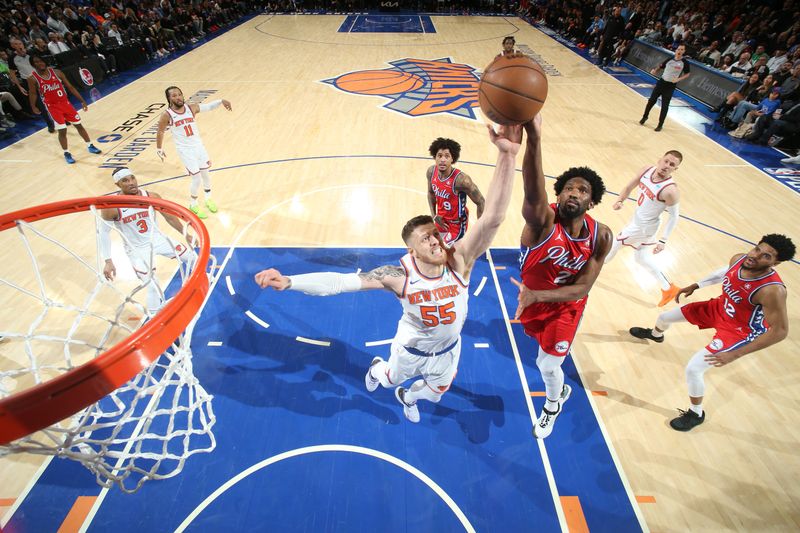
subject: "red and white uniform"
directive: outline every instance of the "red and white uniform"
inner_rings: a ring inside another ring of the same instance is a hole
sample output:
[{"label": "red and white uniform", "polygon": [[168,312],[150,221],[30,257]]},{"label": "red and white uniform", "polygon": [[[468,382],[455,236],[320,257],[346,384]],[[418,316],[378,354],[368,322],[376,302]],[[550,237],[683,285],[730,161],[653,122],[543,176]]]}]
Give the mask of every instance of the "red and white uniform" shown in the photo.
[{"label": "red and white uniform", "polygon": [[422,375],[427,384],[440,393],[447,390],[456,374],[461,348],[460,335],[468,312],[468,280],[464,280],[447,265],[441,276],[434,278],[425,277],[419,270],[414,259],[409,253],[399,260],[407,276],[403,292],[399,298],[404,309],[392,343],[388,377],[390,381],[399,384],[412,377]]},{"label": "red and white uniform", "polygon": [[[551,208],[555,211],[555,219],[553,228],[549,236],[541,243],[533,247],[521,247],[520,256],[521,279],[527,288],[534,290],[548,290],[555,289],[574,283],[575,278],[593,254],[597,242],[598,227],[597,222],[588,215],[584,215],[584,228],[585,238],[573,239],[561,224],[556,204],[551,204]],[[526,333],[537,341],[544,352],[554,356],[567,356],[577,330],[589,295],[579,300],[567,302],[547,302],[530,304],[523,312],[521,321]]]},{"label": "red and white uniform", "polygon": [[672,177],[662,181],[654,181],[653,176],[656,170],[655,165],[646,170],[640,177],[638,188],[640,193],[632,222],[618,234],[617,239],[625,245],[631,246],[637,249],[644,245],[656,245],[656,237],[660,223],[660,217],[667,207],[666,203],[661,198],[662,191],[668,187],[677,184]]},{"label": "red and white uniform", "polygon": [[768,285],[778,284],[783,285],[781,278],[775,270],[759,278],[750,279],[742,277],[741,272],[742,264],[746,256],[742,256],[726,273],[722,281],[723,291],[719,297],[703,302],[692,303],[684,305],[680,309],[687,321],[702,329],[712,328],[716,330],[713,340],[705,347],[712,353],[729,351],[748,343],[768,330],[769,324],[765,321],[762,306],[751,301],[758,290]]},{"label": "red and white uniform", "polygon": [[[155,255],[159,255],[170,258],[178,258],[185,263],[193,263],[196,255],[193,250],[189,250],[185,245],[175,242],[163,234],[158,227],[154,209],[152,219],[148,208],[118,208],[118,217],[112,222],[122,236],[124,248],[136,273],[140,278],[144,278],[153,267],[152,259]],[[146,191],[141,190],[142,196],[150,196]]]},{"label": "red and white uniform", "polygon": [[444,219],[446,226],[436,225],[446,246],[450,246],[466,234],[468,222],[467,195],[463,192],[456,192],[454,188],[457,178],[462,172],[453,167],[449,176],[444,179],[440,174],[437,166],[433,166],[434,170],[431,182],[431,189],[436,198],[436,214]]},{"label": "red and white uniform", "polygon": [[180,113],[170,108],[167,109],[170,119],[169,127],[178,155],[189,174],[196,174],[203,170],[210,168],[211,164],[209,157],[203,144],[195,118],[189,104],[184,104],[184,111]]},{"label": "red and white uniform", "polygon": [[50,115],[53,120],[56,129],[66,129],[66,121],[75,124],[80,124],[80,117],[78,113],[68,100],[66,88],[55,72],[54,68],[48,68],[48,77],[42,77],[34,70],[32,74],[37,84],[38,91],[41,94],[45,109]]}]

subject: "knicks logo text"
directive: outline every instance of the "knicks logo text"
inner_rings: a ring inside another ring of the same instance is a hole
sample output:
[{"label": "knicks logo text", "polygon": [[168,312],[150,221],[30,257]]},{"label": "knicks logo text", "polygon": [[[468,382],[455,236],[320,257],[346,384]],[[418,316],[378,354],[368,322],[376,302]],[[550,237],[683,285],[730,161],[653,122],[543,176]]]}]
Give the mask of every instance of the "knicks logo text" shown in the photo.
[{"label": "knicks logo text", "polygon": [[430,290],[425,290],[407,294],[408,302],[415,305],[426,302],[437,301],[448,298],[456,297],[459,293],[458,286],[454,285],[450,285]]},{"label": "knicks logo text", "polygon": [[461,117],[476,120],[475,110],[478,106],[478,87],[480,79],[475,68],[469,65],[454,63],[448,58],[433,60],[407,58],[390,62],[391,68],[380,70],[367,70],[350,72],[321,81],[342,91],[354,94],[370,96],[380,96],[390,100],[384,107],[409,116],[416,117],[447,113]]}]

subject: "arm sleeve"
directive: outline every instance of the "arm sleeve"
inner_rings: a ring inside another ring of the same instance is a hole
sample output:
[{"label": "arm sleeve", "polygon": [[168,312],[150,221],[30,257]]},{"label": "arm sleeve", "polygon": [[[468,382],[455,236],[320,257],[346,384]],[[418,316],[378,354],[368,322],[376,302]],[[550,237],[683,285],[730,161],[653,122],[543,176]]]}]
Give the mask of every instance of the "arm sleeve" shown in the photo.
[{"label": "arm sleeve", "polygon": [[660,242],[665,243],[677,225],[679,218],[679,202],[674,205],[666,207],[666,210],[669,215],[669,219],[665,225],[660,241]]},{"label": "arm sleeve", "polygon": [[356,273],[345,274],[330,272],[319,272],[292,276],[288,276],[291,283],[289,290],[299,291],[311,295],[322,296],[335,295],[344,292],[354,292],[362,289],[362,284],[361,279]]},{"label": "arm sleeve", "polygon": [[99,236],[99,252],[103,261],[105,261],[111,258],[110,234],[111,228],[109,223],[101,219],[100,221]]},{"label": "arm sleeve", "polygon": [[201,112],[205,112],[210,111],[220,106],[222,102],[222,100],[218,99],[206,104],[207,103],[200,103],[199,105],[199,109]]},{"label": "arm sleeve", "polygon": [[700,288],[707,286],[721,283],[723,279],[726,272],[728,271],[729,267],[725,266],[713,272],[704,278],[698,281],[697,284]]}]

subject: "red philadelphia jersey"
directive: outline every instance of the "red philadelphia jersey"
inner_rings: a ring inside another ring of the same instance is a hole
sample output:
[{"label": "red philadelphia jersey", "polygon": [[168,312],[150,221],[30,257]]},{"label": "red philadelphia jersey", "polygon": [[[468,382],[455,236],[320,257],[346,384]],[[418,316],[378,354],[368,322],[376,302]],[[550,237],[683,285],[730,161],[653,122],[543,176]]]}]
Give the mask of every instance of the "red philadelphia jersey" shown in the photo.
[{"label": "red philadelphia jersey", "polygon": [[436,214],[444,219],[449,226],[445,228],[437,228],[442,232],[452,233],[453,241],[460,239],[466,233],[468,221],[467,196],[465,192],[455,192],[454,186],[457,178],[462,172],[453,167],[450,176],[444,179],[439,175],[438,167],[434,165],[434,170],[431,182],[431,188],[436,198]]},{"label": "red philadelphia jersey", "polygon": [[768,329],[769,325],[764,318],[762,306],[752,302],[753,295],[764,286],[783,283],[778,273],[774,270],[759,278],[748,279],[741,276],[741,267],[746,256],[743,256],[730,267],[722,281],[723,294],[711,300],[685,305],[680,309],[689,322],[701,328],[714,328],[718,331],[715,339],[707,348],[712,352],[732,350],[743,344],[749,343]]},{"label": "red philadelphia jersey", "polygon": [[[584,215],[585,238],[573,239],[561,224],[556,204],[551,204],[551,208],[555,211],[555,219],[553,228],[549,236],[541,243],[533,247],[521,247],[520,258],[521,279],[527,288],[534,290],[548,290],[571,284],[593,254],[596,245],[598,230],[598,223],[588,215]],[[545,302],[532,304],[525,308],[520,319],[526,333],[536,339],[542,350],[551,355],[562,356],[567,354],[578,328],[588,296],[572,302]]]},{"label": "red philadelphia jersey", "polygon": [[63,84],[56,74],[54,68],[48,68],[49,78],[43,78],[34,70],[32,74],[34,76],[44,103],[48,108],[60,106],[64,104],[70,105],[67,97],[66,90]]}]

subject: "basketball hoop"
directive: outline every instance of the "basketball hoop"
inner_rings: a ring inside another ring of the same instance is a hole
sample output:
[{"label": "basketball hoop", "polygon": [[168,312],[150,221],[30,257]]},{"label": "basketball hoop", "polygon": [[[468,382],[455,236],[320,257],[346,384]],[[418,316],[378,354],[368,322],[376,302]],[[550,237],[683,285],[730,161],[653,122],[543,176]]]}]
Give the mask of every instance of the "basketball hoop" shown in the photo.
[{"label": "basketball hoop", "polygon": [[[33,267],[32,272],[0,273],[0,296],[13,311],[0,316],[0,335],[5,338],[0,355],[0,456],[23,452],[64,457],[79,461],[96,475],[97,482],[105,487],[117,484],[124,492],[136,492],[146,480],[175,476],[191,454],[214,450],[215,440],[211,429],[215,421],[210,396],[193,375],[190,343],[196,316],[210,288],[206,268],[211,258],[208,230],[191,211],[171,202],[146,196],[115,196],[60,201],[0,216],[0,247],[17,250],[17,266],[27,255]],[[100,217],[99,209],[146,208],[152,221],[156,211],[177,217],[183,224],[183,237],[198,246],[198,259],[190,273],[182,264],[172,284],[180,287],[156,314],[150,316],[140,300],[148,283],[158,286],[151,243],[150,256],[152,270],[146,280],[108,282],[103,275],[103,263],[96,244],[84,250],[62,244],[82,230],[98,236],[102,224],[110,224]],[[37,300],[36,309],[24,300]]]}]

